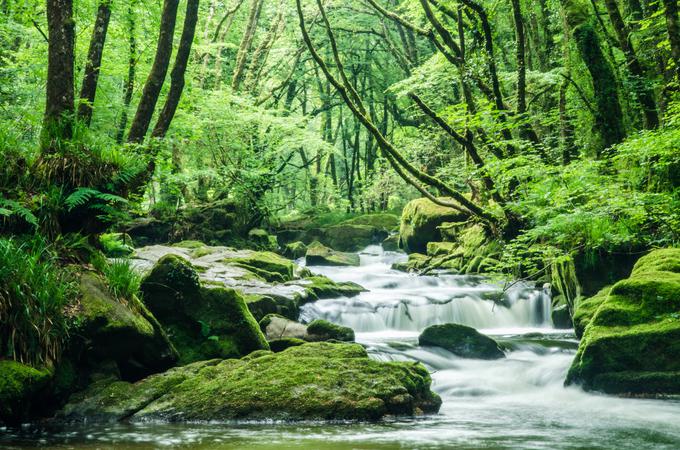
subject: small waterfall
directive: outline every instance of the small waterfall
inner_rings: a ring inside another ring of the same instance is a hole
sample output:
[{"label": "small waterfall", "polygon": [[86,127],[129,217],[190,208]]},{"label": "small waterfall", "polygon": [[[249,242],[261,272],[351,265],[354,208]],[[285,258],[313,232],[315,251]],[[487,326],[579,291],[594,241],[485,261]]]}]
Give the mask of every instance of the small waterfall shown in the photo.
[{"label": "small waterfall", "polygon": [[551,301],[550,294],[527,283],[517,283],[503,293],[501,286],[486,281],[483,277],[461,275],[415,276],[392,270],[391,264],[404,259],[405,255],[384,251],[376,245],[366,249],[361,256],[362,266],[354,268],[343,268],[311,267],[313,271],[327,275],[338,281],[355,281],[370,290],[356,297],[324,300],[305,305],[301,312],[301,320],[308,321],[321,318],[353,328],[356,332],[378,332],[388,330],[417,332],[431,325],[451,322],[467,325],[478,329],[505,328],[551,327]]}]

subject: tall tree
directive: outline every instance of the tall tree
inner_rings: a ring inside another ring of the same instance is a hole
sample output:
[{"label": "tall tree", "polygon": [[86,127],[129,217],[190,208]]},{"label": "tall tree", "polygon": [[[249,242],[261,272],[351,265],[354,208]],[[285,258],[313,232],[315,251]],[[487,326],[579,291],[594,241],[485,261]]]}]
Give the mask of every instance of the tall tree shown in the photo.
[{"label": "tall tree", "polygon": [[111,0],[101,0],[99,4],[88,53],[88,57],[80,93],[80,103],[78,109],[78,116],[81,121],[88,125],[91,121],[103,54],[104,47],[111,15]]},{"label": "tall tree", "polygon": [[128,135],[128,143],[142,143],[148,130],[169,65],[173,47],[173,40],[179,0],[164,0],[157,46],[154,62],[143,90],[139,104]]},{"label": "tall tree", "polygon": [[136,27],[134,7],[135,2],[134,0],[129,3],[126,17],[128,36],[128,71],[125,80],[124,87],[123,106],[117,132],[116,139],[117,143],[122,143],[124,139],[125,130],[127,126],[128,113],[135,87],[135,81],[137,57],[137,50]]},{"label": "tall tree", "polygon": [[152,132],[152,136],[158,138],[164,137],[174,116],[185,85],[185,75],[195,34],[199,8],[199,0],[187,0],[186,11],[182,34],[177,52],[173,69],[171,73],[171,83],[165,104],[159,115],[157,122]]},{"label": "tall tree", "polygon": [[239,48],[235,67],[232,79],[232,88],[234,91],[238,91],[243,80],[244,75],[249,52],[250,52],[264,1],[265,0],[251,0],[251,4],[248,21]]},{"label": "tall tree", "polygon": [[48,69],[46,87],[46,103],[41,140],[41,147],[43,151],[56,150],[59,146],[61,141],[72,137],[75,108],[74,71],[75,25],[73,18],[73,0],[47,0],[46,7],[49,40],[48,47]]}]

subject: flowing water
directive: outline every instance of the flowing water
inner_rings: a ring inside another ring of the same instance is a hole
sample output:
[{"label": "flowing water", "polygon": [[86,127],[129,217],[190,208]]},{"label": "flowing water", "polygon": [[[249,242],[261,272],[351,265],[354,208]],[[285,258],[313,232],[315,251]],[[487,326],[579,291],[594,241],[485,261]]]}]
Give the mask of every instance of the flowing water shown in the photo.
[{"label": "flowing water", "polygon": [[[391,270],[391,264],[406,257],[396,253],[383,252],[380,247],[369,247],[361,254],[362,266],[355,268],[310,267],[313,271],[327,275],[337,281],[355,281],[370,290],[356,297],[324,300],[303,306],[302,317],[305,321],[321,318],[352,327],[373,358],[384,360],[414,360],[423,362],[432,372],[433,388],[444,399],[439,415],[412,419],[392,420],[375,424],[335,423],[138,424],[134,425],[81,426],[55,430],[26,429],[21,433],[0,433],[0,446],[60,448],[171,448],[176,447],[210,449],[416,449],[680,449],[680,401],[625,399],[586,393],[576,387],[564,388],[563,381],[578,345],[572,330],[555,330],[550,323],[550,298],[544,291],[517,283],[501,294],[502,287],[478,277],[457,276],[421,277]],[[417,336],[427,325],[454,322],[472,326],[500,341],[507,350],[507,358],[494,361],[461,359],[441,349],[418,347]]]}]

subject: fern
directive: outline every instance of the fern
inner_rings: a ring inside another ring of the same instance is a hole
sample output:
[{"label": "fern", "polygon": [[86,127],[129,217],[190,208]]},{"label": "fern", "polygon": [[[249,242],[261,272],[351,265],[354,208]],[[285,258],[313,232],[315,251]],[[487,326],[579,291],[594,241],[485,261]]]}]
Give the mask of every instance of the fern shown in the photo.
[{"label": "fern", "polygon": [[0,198],[0,216],[9,217],[14,215],[19,217],[26,222],[34,227],[38,227],[38,220],[36,216],[27,208],[18,202],[10,199]]},{"label": "fern", "polygon": [[69,212],[76,208],[83,206],[93,201],[99,201],[110,204],[113,203],[127,203],[127,200],[119,196],[113,194],[101,192],[101,191],[91,188],[79,188],[69,195],[65,201],[65,205]]}]

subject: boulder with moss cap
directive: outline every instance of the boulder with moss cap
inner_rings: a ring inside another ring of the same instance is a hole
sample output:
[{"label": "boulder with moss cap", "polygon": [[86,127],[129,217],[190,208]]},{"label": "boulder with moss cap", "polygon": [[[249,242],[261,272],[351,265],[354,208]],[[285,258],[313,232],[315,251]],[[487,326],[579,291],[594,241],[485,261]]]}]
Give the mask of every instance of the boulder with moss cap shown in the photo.
[{"label": "boulder with moss cap", "polygon": [[680,249],[670,248],[654,251],[643,257],[636,263],[630,277],[614,284],[608,292],[600,292],[598,302],[590,306],[595,311],[585,328],[579,348],[568,374],[566,384],[581,384],[585,389],[625,395],[647,396],[680,395],[680,301]]},{"label": "boulder with moss cap", "polygon": [[68,420],[109,421],[123,420],[138,421],[161,420],[174,422],[248,419],[253,420],[378,420],[386,416],[410,416],[437,412],[441,404],[440,398],[430,390],[431,379],[427,370],[422,364],[410,362],[381,362],[370,359],[362,346],[355,344],[337,344],[320,342],[294,346],[279,353],[257,352],[243,359],[205,361],[174,369],[133,384],[120,382],[102,383],[74,397],[62,411],[59,417]]},{"label": "boulder with moss cap", "polygon": [[203,287],[198,280],[198,276],[190,263],[177,255],[170,254],[161,258],[143,281],[141,287],[145,302],[168,332],[170,339],[179,352],[180,363],[185,364],[196,361],[217,358],[239,357],[260,349],[268,349],[268,345],[246,303],[243,297],[236,290],[217,287]]}]

